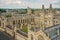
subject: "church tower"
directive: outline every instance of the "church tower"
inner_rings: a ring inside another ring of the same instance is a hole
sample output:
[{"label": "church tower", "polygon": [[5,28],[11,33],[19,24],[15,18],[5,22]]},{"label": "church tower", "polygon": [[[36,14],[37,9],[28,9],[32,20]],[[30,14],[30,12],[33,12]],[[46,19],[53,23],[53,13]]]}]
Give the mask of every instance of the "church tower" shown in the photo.
[{"label": "church tower", "polygon": [[54,25],[53,21],[54,22],[53,18],[54,16],[53,17],[54,12],[52,11],[54,11],[52,7],[52,5],[51,3],[48,11],[48,23],[49,21],[48,25],[50,26]]},{"label": "church tower", "polygon": [[53,11],[52,4],[50,4],[49,11],[51,14]]},{"label": "church tower", "polygon": [[27,9],[27,13],[29,16],[32,12],[31,8],[28,7]]},{"label": "church tower", "polygon": [[45,21],[44,23],[45,18],[45,15],[46,11],[44,7],[44,5],[42,5],[42,7],[40,19],[41,19],[40,26],[43,31],[45,27]]},{"label": "church tower", "polygon": [[45,13],[46,11],[44,5],[42,5],[42,12]]}]

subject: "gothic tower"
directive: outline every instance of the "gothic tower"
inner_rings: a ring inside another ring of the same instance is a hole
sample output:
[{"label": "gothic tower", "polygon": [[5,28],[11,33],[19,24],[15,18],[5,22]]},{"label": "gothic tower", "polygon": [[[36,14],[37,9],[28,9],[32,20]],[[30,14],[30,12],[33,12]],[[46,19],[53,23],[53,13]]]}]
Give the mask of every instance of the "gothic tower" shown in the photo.
[{"label": "gothic tower", "polygon": [[49,12],[53,12],[52,5],[53,4],[50,4],[49,11]]},{"label": "gothic tower", "polygon": [[28,7],[27,9],[27,13],[29,16],[32,12],[31,8]]},{"label": "gothic tower", "polygon": [[46,12],[45,9],[44,5],[42,5],[42,12],[45,13]]},{"label": "gothic tower", "polygon": [[50,26],[54,25],[53,20],[54,22],[53,18],[54,16],[53,15],[54,13],[52,8],[52,4],[51,3],[48,11],[48,23],[49,21],[48,25]]},{"label": "gothic tower", "polygon": [[42,7],[40,19],[41,19],[40,26],[43,31],[45,27],[45,21],[44,23],[45,18],[45,15],[46,11],[44,7],[44,5],[42,5]]}]

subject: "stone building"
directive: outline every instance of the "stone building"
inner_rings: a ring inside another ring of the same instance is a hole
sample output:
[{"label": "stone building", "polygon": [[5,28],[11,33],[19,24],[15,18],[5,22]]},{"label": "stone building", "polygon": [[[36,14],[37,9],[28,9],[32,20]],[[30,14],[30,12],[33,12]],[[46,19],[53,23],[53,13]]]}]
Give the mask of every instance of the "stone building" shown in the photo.
[{"label": "stone building", "polygon": [[[48,10],[45,9],[44,5],[42,5],[42,7],[41,11],[37,11],[37,10],[32,13],[31,7],[30,9],[28,6],[27,11],[27,13],[25,14],[19,14],[14,12],[14,14],[12,11],[12,13],[8,15],[9,14],[4,15],[6,14],[1,14],[0,19],[0,29],[7,33],[17,40],[59,40],[60,32],[60,11],[55,10],[52,8],[52,4],[50,4],[50,6]],[[26,27],[26,29],[22,29],[25,28]],[[26,31],[25,32],[25,30],[26,30]]]}]

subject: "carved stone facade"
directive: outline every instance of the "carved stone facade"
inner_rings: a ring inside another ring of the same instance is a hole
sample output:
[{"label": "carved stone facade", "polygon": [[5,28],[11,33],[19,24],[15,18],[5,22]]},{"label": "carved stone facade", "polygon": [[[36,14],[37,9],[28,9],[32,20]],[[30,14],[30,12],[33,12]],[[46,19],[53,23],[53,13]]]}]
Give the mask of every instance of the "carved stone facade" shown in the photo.
[{"label": "carved stone facade", "polygon": [[[42,7],[41,11],[37,11],[38,10],[34,11],[34,13],[33,14],[31,8],[30,8],[29,7],[27,8],[27,14],[18,14],[18,13],[15,13],[13,14],[12,12],[11,15],[12,15],[12,17],[9,17],[9,18],[5,17],[4,15],[0,16],[0,30],[1,28],[4,29],[4,31],[11,35],[13,38],[15,38],[16,40],[51,40],[59,35],[60,35],[59,29],[60,30],[60,26],[59,25],[60,24],[60,11],[56,11],[52,8],[52,4],[51,3],[49,9],[48,10],[45,10],[45,8],[43,4]],[[20,30],[23,29],[24,25],[27,25],[27,28],[28,28],[28,32],[26,33]],[[53,30],[55,32],[55,34],[53,34],[51,33],[54,37],[51,38],[50,32]],[[57,35],[55,36],[54,35],[57,33]],[[52,29],[52,30],[49,29]],[[54,29],[54,28],[56,28]],[[56,27],[55,26],[56,26]],[[58,27],[57,27],[58,26]],[[56,30],[55,30],[56,29]],[[56,31],[56,32],[55,32]]]}]

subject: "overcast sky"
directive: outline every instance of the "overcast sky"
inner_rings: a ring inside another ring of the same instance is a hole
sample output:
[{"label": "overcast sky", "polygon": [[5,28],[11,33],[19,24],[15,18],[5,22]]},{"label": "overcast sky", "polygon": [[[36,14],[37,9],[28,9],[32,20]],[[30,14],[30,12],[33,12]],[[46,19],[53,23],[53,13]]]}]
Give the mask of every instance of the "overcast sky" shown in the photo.
[{"label": "overcast sky", "polygon": [[60,0],[0,0],[0,8],[25,8],[29,7],[34,8],[41,8],[42,4],[46,5],[45,6],[45,8],[48,8],[50,3],[51,4],[53,5],[53,8],[60,8]]}]

